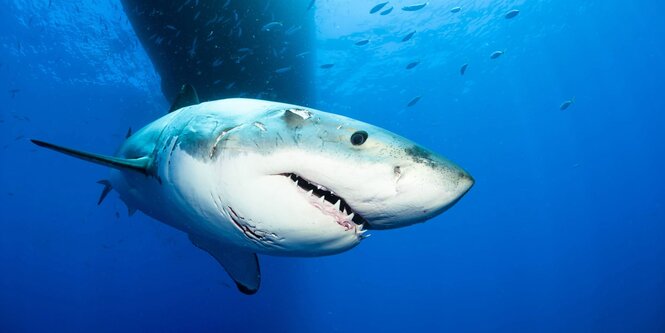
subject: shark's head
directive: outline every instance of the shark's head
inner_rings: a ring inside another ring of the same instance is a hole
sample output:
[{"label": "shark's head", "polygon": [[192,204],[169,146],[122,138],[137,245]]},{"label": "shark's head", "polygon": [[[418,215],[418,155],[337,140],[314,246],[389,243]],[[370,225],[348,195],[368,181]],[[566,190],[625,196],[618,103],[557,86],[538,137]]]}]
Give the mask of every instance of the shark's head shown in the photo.
[{"label": "shark's head", "polygon": [[[235,99],[203,104],[196,107],[226,114],[239,114],[232,126],[214,126],[214,135],[203,145],[195,144],[196,149],[203,147],[201,158],[213,160],[207,173],[214,173],[216,187],[210,191],[220,198],[218,204],[234,220],[237,227],[248,237],[265,241],[267,247],[281,250],[284,254],[303,255],[319,255],[339,252],[355,246],[362,238],[365,229],[386,229],[403,227],[429,219],[445,211],[458,201],[473,185],[474,179],[459,166],[439,155],[391,132],[350,118],[302,107],[254,100]],[[211,117],[201,115],[202,121]],[[247,109],[260,110],[252,113]]]}]

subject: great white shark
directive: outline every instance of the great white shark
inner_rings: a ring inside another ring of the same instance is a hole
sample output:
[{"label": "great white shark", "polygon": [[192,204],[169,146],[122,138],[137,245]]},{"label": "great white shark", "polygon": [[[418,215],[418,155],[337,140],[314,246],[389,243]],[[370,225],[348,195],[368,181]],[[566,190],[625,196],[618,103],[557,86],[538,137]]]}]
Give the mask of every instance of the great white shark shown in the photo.
[{"label": "great white shark", "polygon": [[113,157],[85,152],[33,139],[37,145],[112,168],[100,201],[113,188],[132,211],[138,210],[187,234],[194,245],[208,252],[221,264],[243,293],[253,295],[260,287],[260,272],[257,254],[285,256],[325,256],[347,251],[360,243],[368,229],[387,229],[403,227],[427,220],[445,211],[458,201],[474,184],[473,178],[462,168],[438,154],[384,129],[350,118],[305,107],[262,100],[233,98],[199,103],[192,88],[185,86],[171,111],[128,137]]}]

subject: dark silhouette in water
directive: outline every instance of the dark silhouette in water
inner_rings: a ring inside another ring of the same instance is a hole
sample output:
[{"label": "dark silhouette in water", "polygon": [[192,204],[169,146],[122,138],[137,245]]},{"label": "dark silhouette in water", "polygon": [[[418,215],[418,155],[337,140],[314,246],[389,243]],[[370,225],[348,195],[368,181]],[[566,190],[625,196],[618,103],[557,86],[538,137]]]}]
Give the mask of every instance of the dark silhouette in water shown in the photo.
[{"label": "dark silhouette in water", "polygon": [[468,64],[465,64],[461,66],[460,71],[460,75],[464,76],[463,75],[465,74],[468,67]]},{"label": "dark silhouette in water", "polygon": [[[202,101],[231,97],[246,97],[269,99],[298,104],[308,104],[310,92],[313,85],[312,75],[313,66],[309,57],[295,57],[303,52],[310,50],[314,32],[313,11],[307,11],[309,0],[285,0],[281,1],[255,0],[236,1],[222,0],[201,1],[193,0],[178,2],[155,0],[122,0],[123,6],[140,41],[162,79],[162,91],[167,99],[172,102],[183,84],[189,83],[196,88]],[[261,28],[272,22],[279,22],[283,28],[266,31]],[[275,70],[290,67],[290,71],[276,75]],[[301,7],[302,11],[293,9]]]}]

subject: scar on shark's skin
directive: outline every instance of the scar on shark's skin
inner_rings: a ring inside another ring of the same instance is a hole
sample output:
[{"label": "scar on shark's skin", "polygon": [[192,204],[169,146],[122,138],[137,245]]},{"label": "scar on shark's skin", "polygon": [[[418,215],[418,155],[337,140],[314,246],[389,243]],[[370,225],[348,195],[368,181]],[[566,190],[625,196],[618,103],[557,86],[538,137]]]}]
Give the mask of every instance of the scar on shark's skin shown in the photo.
[{"label": "scar on shark's skin", "polygon": [[218,145],[223,138],[235,127],[230,127],[225,129],[224,129],[215,139],[213,146],[211,148],[210,155],[209,153],[209,158],[212,159],[214,158],[217,151],[217,149]]},{"label": "scar on shark's skin", "polygon": [[275,144],[275,148],[279,147],[280,143],[284,143],[284,140],[281,135],[277,132],[276,131]]},{"label": "scar on shark's skin", "polygon": [[400,180],[401,176],[401,170],[400,166],[395,166],[394,169],[394,173],[396,177],[395,179],[395,183],[396,183]]},{"label": "scar on shark's skin", "polygon": [[257,121],[252,124],[263,132],[267,131],[267,130],[266,126],[262,123]]},{"label": "scar on shark's skin", "polygon": [[171,160],[177,144],[179,138],[178,136],[174,136],[170,141],[168,145],[169,146],[165,145],[164,149],[169,149],[168,162],[169,167],[171,164]]},{"label": "scar on shark's skin", "polygon": [[229,210],[231,219],[234,224],[250,239],[258,242],[262,242],[266,240],[264,236],[263,236],[258,233],[264,233],[257,230],[252,226],[248,224],[245,218],[240,216],[234,211],[232,207],[228,206],[227,207]]},{"label": "scar on shark's skin", "polygon": [[288,109],[283,112],[282,118],[286,123],[290,127],[300,128],[304,124],[306,120],[311,119],[312,115],[310,111],[303,109]]}]

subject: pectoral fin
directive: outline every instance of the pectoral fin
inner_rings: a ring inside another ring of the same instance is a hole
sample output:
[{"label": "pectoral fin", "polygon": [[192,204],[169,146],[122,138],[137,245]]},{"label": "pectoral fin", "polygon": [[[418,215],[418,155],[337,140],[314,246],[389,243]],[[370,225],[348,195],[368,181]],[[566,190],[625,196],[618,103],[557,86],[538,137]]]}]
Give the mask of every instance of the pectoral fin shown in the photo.
[{"label": "pectoral fin", "polygon": [[260,269],[258,259],[256,254],[237,248],[225,245],[219,242],[189,234],[189,238],[194,245],[212,255],[224,268],[229,275],[235,282],[239,290],[244,294],[251,295],[258,291],[260,284]]},{"label": "pectoral fin", "polygon": [[61,146],[38,140],[32,139],[30,140],[38,146],[46,148],[90,162],[102,165],[121,170],[132,170],[148,175],[148,167],[150,163],[150,157],[143,157],[135,159],[128,159],[111,156],[107,156],[93,153],[85,152]]}]

